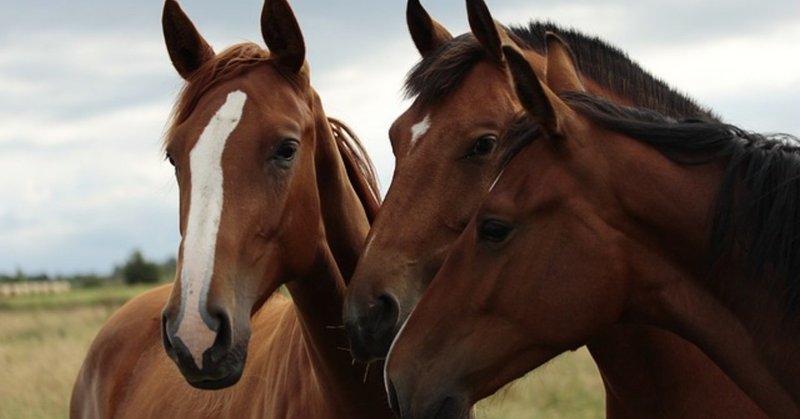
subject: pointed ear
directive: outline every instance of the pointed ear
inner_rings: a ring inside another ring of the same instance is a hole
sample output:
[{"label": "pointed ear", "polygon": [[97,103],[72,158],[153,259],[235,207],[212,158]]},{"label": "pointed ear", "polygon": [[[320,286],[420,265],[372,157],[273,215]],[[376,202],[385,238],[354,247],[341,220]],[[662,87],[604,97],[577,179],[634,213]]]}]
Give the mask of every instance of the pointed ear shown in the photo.
[{"label": "pointed ear", "polygon": [[213,58],[215,54],[213,50],[199,33],[191,21],[175,0],[166,0],[162,15],[162,25],[165,41],[170,58],[175,68],[182,78],[187,79],[206,62]]},{"label": "pointed ear", "polygon": [[503,48],[504,53],[508,63],[508,67],[512,77],[517,95],[521,103],[526,110],[536,121],[540,123],[545,131],[550,134],[561,135],[561,128],[558,117],[555,110],[553,100],[537,77],[533,69],[523,55],[522,55],[515,49],[507,46]]},{"label": "pointed ear", "polygon": [[422,6],[419,0],[408,0],[406,12],[406,18],[408,27],[413,41],[420,54],[424,57],[434,51],[437,47],[453,38],[453,36],[440,24],[431,18],[427,12]]},{"label": "pointed ear", "polygon": [[265,0],[261,16],[261,29],[264,40],[270,51],[273,58],[278,65],[293,73],[299,73],[305,61],[305,46],[302,33],[292,10],[286,0]]},{"label": "pointed ear", "polygon": [[585,92],[586,90],[581,80],[572,51],[565,41],[555,34],[547,31],[546,36],[547,56],[546,78],[548,87],[557,93],[568,92]]},{"label": "pointed ear", "polygon": [[489,52],[496,61],[500,62],[504,62],[502,47],[513,43],[508,36],[504,28],[495,21],[491,15],[488,8],[483,0],[466,0],[469,23],[472,33],[478,40]]}]

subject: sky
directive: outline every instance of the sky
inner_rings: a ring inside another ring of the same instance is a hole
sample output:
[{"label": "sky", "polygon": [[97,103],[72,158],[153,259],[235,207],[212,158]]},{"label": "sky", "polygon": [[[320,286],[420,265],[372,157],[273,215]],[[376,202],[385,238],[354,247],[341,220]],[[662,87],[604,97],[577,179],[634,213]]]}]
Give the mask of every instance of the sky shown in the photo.
[{"label": "sky", "polygon": [[[0,0],[0,267],[0,273],[24,272],[63,275],[93,272],[107,273],[137,248],[148,258],[163,259],[174,255],[178,245],[177,185],[160,147],[169,111],[182,83],[167,57],[160,25],[161,0],[32,0],[20,1]],[[800,0],[548,0],[486,0],[496,19],[507,24],[523,24],[532,19],[549,20],[602,38],[625,51],[649,71],[716,112],[726,121],[751,131],[800,133]],[[393,168],[393,158],[386,133],[393,120],[410,105],[400,92],[405,74],[419,58],[406,29],[404,0],[291,0],[304,35],[313,83],[328,115],[345,120],[361,138],[377,167],[383,191],[389,187]],[[217,52],[236,42],[253,41],[263,45],[258,24],[262,4],[259,0],[218,1],[182,0],[181,5]],[[429,12],[455,35],[468,31],[464,0],[422,0]]]}]

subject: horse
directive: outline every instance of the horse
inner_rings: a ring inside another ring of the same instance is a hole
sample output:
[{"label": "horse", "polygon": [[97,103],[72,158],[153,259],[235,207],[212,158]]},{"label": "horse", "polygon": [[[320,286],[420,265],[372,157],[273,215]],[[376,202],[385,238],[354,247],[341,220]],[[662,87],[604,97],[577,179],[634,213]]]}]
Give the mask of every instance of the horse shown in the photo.
[{"label": "horse", "polygon": [[[622,104],[652,107],[677,118],[717,119],[713,114],[647,73],[620,51],[598,39],[548,23],[536,22],[524,27],[505,28],[495,23],[483,1],[467,1],[471,33],[453,38],[445,28],[429,16],[418,0],[408,1],[407,20],[412,39],[423,58],[406,80],[406,92],[417,99],[391,126],[390,136],[397,163],[391,185],[368,236],[368,243],[346,292],[344,317],[354,357],[366,362],[384,357],[392,341],[504,165],[504,155],[515,146],[497,138],[503,129],[522,108],[513,91],[501,45],[507,43],[519,46],[537,74],[545,74],[545,32],[558,31],[573,44],[588,91]],[[607,417],[751,417],[764,417],[763,413],[721,370],[693,345],[671,333],[650,326],[620,325],[595,336],[587,345],[600,371],[606,391]]]},{"label": "horse", "polygon": [[546,77],[537,76],[523,56],[510,46],[504,47],[518,96],[528,113],[510,127],[503,139],[517,144],[518,151],[465,230],[393,344],[386,361],[386,383],[392,405],[403,419],[420,417],[461,418],[471,403],[563,352],[583,344],[616,323],[643,323],[664,327],[701,347],[772,418],[800,417],[800,318],[797,311],[800,250],[794,243],[800,232],[800,140],[792,136],[754,134],[724,123],[691,119],[678,120],[646,108],[620,106],[586,92],[567,45],[555,35],[549,34]]},{"label": "horse", "polygon": [[[101,329],[89,350],[72,393],[71,418],[154,418],[171,417],[370,418],[391,417],[379,373],[366,378],[363,366],[355,365],[345,350],[346,336],[340,325],[344,289],[361,251],[367,230],[380,202],[374,170],[359,141],[343,123],[326,117],[319,97],[311,86],[303,38],[293,12],[285,0],[265,0],[260,23],[269,52],[252,43],[237,44],[217,55],[174,0],[166,0],[163,12],[164,35],[171,62],[186,82],[178,100],[165,139],[166,159],[173,164],[178,185],[181,241],[175,283],[141,295],[121,308]],[[292,300],[273,292],[284,283]]]}]

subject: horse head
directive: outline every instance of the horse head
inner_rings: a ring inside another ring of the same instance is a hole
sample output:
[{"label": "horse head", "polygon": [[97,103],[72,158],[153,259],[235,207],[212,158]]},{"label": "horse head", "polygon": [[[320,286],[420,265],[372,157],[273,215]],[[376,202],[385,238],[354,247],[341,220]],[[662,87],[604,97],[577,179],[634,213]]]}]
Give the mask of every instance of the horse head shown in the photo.
[{"label": "horse head", "polygon": [[222,388],[238,381],[244,366],[250,332],[250,316],[284,281],[306,275],[324,238],[315,167],[315,150],[319,125],[327,124],[309,80],[303,37],[292,11],[285,0],[266,0],[261,17],[262,34],[270,53],[254,44],[240,44],[216,55],[175,1],[166,0],[163,15],[163,29],[169,57],[186,84],[175,107],[173,119],[165,140],[166,155],[174,167],[180,195],[180,243],[175,284],[163,314],[163,342],[169,356],[174,360],[189,383],[198,388]]},{"label": "horse head", "polygon": [[[344,315],[354,357],[365,361],[384,357],[394,337],[443,261],[453,242],[463,229],[501,168],[504,145],[499,140],[499,133],[521,109],[511,85],[501,47],[516,45],[504,29],[493,20],[482,0],[467,1],[472,32],[455,38],[423,9],[418,0],[409,0],[407,7],[407,22],[411,36],[422,58],[409,75],[406,85],[407,92],[417,97],[411,107],[396,119],[388,132],[396,161],[395,172],[385,200],[370,232],[365,249],[347,291]],[[533,61],[538,55],[526,50]]]}]

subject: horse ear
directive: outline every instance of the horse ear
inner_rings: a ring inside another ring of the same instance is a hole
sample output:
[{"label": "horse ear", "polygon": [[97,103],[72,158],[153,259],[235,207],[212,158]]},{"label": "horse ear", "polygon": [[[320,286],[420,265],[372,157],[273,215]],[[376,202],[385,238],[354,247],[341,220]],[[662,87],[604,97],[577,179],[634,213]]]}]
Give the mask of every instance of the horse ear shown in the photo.
[{"label": "horse ear", "polygon": [[165,41],[170,58],[175,68],[182,78],[187,79],[206,62],[213,58],[215,54],[213,50],[198,32],[194,25],[175,0],[165,0],[162,16],[162,25]]},{"label": "horse ear", "polygon": [[265,0],[261,16],[261,29],[264,40],[270,51],[273,58],[278,65],[293,73],[299,73],[305,61],[305,46],[302,33],[291,8],[286,0]]},{"label": "horse ear", "polygon": [[513,43],[508,36],[505,30],[495,21],[490,13],[488,8],[483,0],[466,0],[469,23],[472,33],[478,40],[490,53],[495,60],[502,63],[504,60],[502,47]]},{"label": "horse ear", "polygon": [[419,0],[409,0],[407,4],[406,14],[407,24],[413,41],[420,54],[424,57],[434,51],[437,47],[453,38],[453,36],[440,24],[431,18],[427,12],[422,6]]},{"label": "horse ear", "polygon": [[572,51],[566,42],[558,36],[551,32],[546,32],[547,57],[546,78],[548,86],[556,93],[567,92],[585,92],[586,90],[580,78]]},{"label": "horse ear", "polygon": [[554,103],[558,99],[548,94],[547,88],[543,86],[525,57],[513,47],[505,46],[503,49],[519,100],[528,113],[540,124],[547,133],[561,135],[561,125],[555,110]]}]

